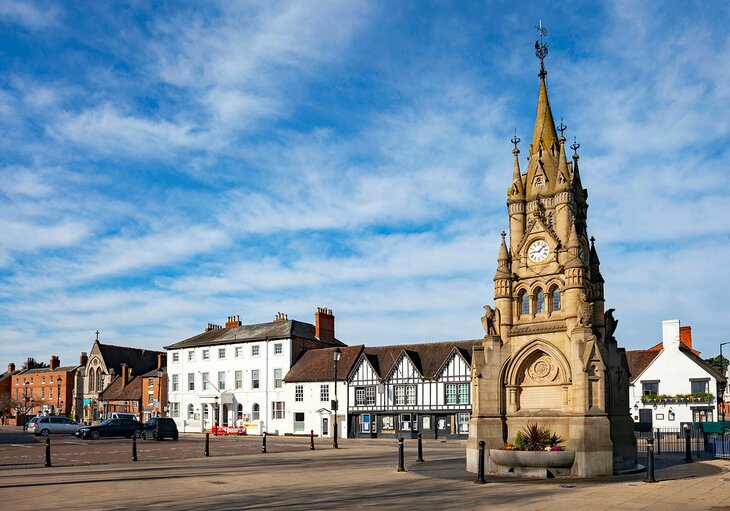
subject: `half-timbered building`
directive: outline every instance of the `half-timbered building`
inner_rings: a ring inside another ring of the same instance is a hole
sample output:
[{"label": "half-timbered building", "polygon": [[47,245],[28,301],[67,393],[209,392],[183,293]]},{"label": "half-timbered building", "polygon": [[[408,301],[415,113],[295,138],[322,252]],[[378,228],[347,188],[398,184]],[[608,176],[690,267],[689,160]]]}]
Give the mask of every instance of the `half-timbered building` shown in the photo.
[{"label": "half-timbered building", "polygon": [[425,438],[467,437],[471,409],[471,398],[470,394],[472,345],[480,341],[463,341],[415,344],[365,348],[355,364],[348,382],[349,424],[349,435],[354,437],[401,436],[415,437],[420,431]]}]

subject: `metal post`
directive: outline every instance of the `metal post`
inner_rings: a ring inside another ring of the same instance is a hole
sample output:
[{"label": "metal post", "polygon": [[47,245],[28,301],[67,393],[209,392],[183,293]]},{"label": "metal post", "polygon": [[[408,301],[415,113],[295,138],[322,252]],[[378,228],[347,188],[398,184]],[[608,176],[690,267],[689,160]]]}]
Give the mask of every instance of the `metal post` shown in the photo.
[{"label": "metal post", "polygon": [[265,432],[263,432],[262,447],[262,453],[267,453],[267,448],[266,444],[267,442],[266,437],[267,439],[267,433]]},{"label": "metal post", "polygon": [[654,448],[653,444],[654,440],[653,438],[647,438],[647,476],[644,482],[651,483],[656,483],[654,472]]},{"label": "metal post", "polygon": [[44,466],[46,467],[50,467],[52,466],[51,459],[51,455],[50,438],[46,437],[45,448],[45,461]]},{"label": "metal post", "polygon": [[208,457],[209,455],[209,437],[210,435],[207,431],[206,434],[205,439],[204,456]]},{"label": "metal post", "polygon": [[485,484],[486,482],[484,475],[485,455],[485,441],[481,440],[483,441],[479,441],[478,448],[478,465],[477,478],[474,484]]},{"label": "metal post", "polygon": [[684,428],[685,438],[685,460],[684,458],[685,463],[689,463],[693,462],[691,451],[691,430],[686,424]]},{"label": "metal post", "polygon": [[138,461],[137,452],[136,435],[132,435],[132,461],[134,462]]},{"label": "metal post", "polygon": [[398,467],[397,471],[400,472],[405,472],[406,470],[404,466],[404,441],[403,437],[399,437],[398,442],[399,442],[398,455]]},{"label": "metal post", "polygon": [[314,438],[314,434],[313,430],[310,430],[310,450],[315,450]]},{"label": "metal post", "polygon": [[423,456],[422,445],[422,433],[418,432],[417,454],[417,458],[416,462],[424,462]]},{"label": "metal post", "polygon": [[656,454],[661,454],[661,430],[658,428],[656,428],[656,443],[657,441],[656,450]]},{"label": "metal post", "polygon": [[333,424],[334,428],[333,443],[333,448],[338,449],[338,429],[337,416],[339,405],[337,395],[337,372],[338,362],[339,361],[335,360],[334,365],[334,395],[335,399],[334,416],[334,420]]},{"label": "metal post", "polygon": [[[725,399],[724,395],[727,388],[727,383],[720,384],[722,391],[721,414],[721,421],[725,422],[726,417],[725,416]],[[722,349],[723,345],[730,344],[730,341],[724,343],[720,343],[720,359],[721,369],[720,374],[725,378],[723,353]]]}]

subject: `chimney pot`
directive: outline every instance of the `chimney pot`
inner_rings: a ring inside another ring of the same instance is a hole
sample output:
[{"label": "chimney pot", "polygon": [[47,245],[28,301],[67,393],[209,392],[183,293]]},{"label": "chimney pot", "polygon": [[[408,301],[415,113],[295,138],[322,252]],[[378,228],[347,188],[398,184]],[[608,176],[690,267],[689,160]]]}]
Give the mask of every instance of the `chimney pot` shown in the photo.
[{"label": "chimney pot", "polygon": [[59,357],[54,355],[55,356],[51,356],[49,368],[51,369],[55,369],[59,367],[60,365],[60,359]]},{"label": "chimney pot", "polygon": [[234,316],[228,316],[228,319],[226,323],[226,328],[232,328],[237,327],[242,325],[242,323],[240,320],[240,316],[236,315]]},{"label": "chimney pot", "polygon": [[80,359],[80,365],[85,367],[88,362],[88,356],[86,352],[81,352]]},{"label": "chimney pot", "polygon": [[8,366],[8,372],[11,373],[15,371],[15,364],[13,363],[9,363]]}]

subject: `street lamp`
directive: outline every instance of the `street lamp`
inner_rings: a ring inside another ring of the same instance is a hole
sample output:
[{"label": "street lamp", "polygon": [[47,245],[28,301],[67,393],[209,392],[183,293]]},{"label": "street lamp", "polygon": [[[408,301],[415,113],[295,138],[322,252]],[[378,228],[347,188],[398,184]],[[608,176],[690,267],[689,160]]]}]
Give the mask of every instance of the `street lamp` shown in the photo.
[{"label": "street lamp", "polygon": [[[722,399],[721,408],[722,422],[726,421],[725,420],[725,404],[724,393],[728,384],[726,382],[721,384],[721,388],[722,392],[721,393]],[[721,376],[725,379],[724,360],[722,350],[722,346],[730,344],[730,340],[729,342],[720,343],[719,348],[720,346],[720,358]]]},{"label": "street lamp", "polygon": [[27,428],[27,424],[28,402],[28,387],[30,383],[27,379],[24,379],[23,386],[24,384],[24,399],[23,404],[24,402],[23,411],[23,430],[25,431]]},{"label": "street lamp", "polygon": [[62,378],[60,375],[57,379],[57,413],[59,416],[61,412],[60,401],[60,394],[61,390]]},{"label": "street lamp", "polygon": [[158,387],[158,393],[157,400],[158,410],[157,414],[158,418],[161,415],[159,411],[162,408],[161,403],[161,391],[162,379],[163,371],[161,367],[157,367]]},{"label": "street lamp", "polygon": [[338,444],[337,437],[338,433],[337,414],[338,409],[337,388],[337,373],[338,363],[341,357],[341,351],[339,347],[334,350],[333,354],[334,368],[334,399],[332,408],[334,413],[334,424],[333,447],[338,449]]}]

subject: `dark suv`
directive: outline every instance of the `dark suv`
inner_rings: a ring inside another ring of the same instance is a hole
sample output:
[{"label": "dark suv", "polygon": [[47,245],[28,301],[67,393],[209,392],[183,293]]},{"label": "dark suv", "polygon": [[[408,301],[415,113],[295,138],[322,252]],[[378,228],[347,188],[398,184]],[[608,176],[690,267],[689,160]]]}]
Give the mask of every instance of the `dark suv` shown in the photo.
[{"label": "dark suv", "polygon": [[141,434],[143,439],[151,438],[157,440],[161,440],[166,437],[171,438],[176,441],[178,438],[178,430],[175,421],[171,418],[157,417],[153,417],[145,424]]}]

